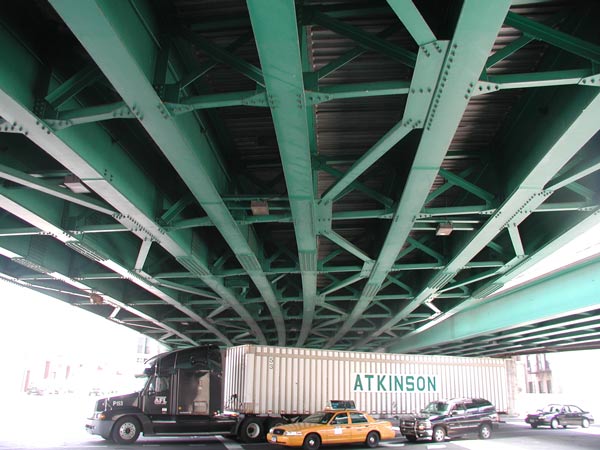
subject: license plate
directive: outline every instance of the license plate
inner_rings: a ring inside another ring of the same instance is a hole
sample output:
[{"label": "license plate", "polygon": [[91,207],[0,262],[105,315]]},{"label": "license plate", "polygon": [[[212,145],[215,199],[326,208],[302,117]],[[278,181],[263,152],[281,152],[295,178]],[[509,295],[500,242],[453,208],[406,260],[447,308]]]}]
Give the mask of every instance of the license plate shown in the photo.
[{"label": "license plate", "polygon": [[272,436],[271,438],[271,442],[275,443],[277,442],[277,438],[276,436]]}]

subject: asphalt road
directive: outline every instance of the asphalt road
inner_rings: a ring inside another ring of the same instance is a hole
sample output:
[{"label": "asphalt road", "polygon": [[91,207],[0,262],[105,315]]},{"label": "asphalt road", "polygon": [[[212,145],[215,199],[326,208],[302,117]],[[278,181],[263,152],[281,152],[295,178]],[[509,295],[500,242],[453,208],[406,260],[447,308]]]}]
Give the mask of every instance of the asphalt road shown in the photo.
[{"label": "asphalt road", "polygon": [[[0,410],[0,449],[20,450],[24,449],[49,450],[59,449],[64,450],[92,449],[147,450],[154,448],[170,450],[184,450],[191,447],[206,450],[282,450],[282,447],[276,447],[266,443],[256,444],[241,444],[236,441],[220,437],[170,438],[141,437],[134,445],[120,446],[84,432],[85,418],[93,407],[94,398],[67,396],[49,396],[37,397],[24,395],[9,400]],[[473,438],[462,438],[438,444],[424,441],[410,444],[402,437],[381,444],[380,450],[406,449],[423,450],[565,450],[579,449],[596,450],[600,449],[600,425],[594,425],[587,429],[578,428],[558,429],[541,428],[532,429],[520,419],[511,419],[500,426],[491,439],[484,441]],[[325,448],[364,450],[368,448],[361,445],[345,445]]]}]

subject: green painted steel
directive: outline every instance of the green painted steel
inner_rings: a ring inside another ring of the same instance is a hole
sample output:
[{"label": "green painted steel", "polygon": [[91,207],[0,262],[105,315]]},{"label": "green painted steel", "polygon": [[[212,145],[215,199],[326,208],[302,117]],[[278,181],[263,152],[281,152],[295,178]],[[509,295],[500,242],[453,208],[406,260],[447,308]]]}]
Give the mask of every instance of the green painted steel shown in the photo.
[{"label": "green painted steel", "polygon": [[[468,1],[464,4],[451,42],[446,53],[442,71],[437,74],[438,81],[433,98],[435,98],[424,122],[425,128],[412,167],[381,252],[378,257],[374,269],[348,319],[341,328],[328,342],[329,346],[333,345],[348,332],[366,310],[379,289],[405,243],[407,237],[410,232],[426,198],[463,113],[468,103],[472,89],[480,74],[509,6],[510,2],[494,2],[493,6]],[[411,302],[410,313],[426,299],[428,295]],[[389,329],[379,329],[378,334]]]},{"label": "green painted steel", "polygon": [[290,0],[257,1],[249,0],[248,7],[271,107],[272,115],[290,199],[302,276],[303,304],[302,326],[297,345],[302,346],[310,332],[315,311],[316,293],[317,241],[316,237],[314,197],[310,153],[310,141],[306,111],[307,106],[302,71],[302,61],[298,39],[297,23],[294,2]]},{"label": "green painted steel", "polygon": [[[205,163],[203,156],[208,151],[198,152],[192,143],[199,143],[207,149],[211,148],[197,122],[191,117],[179,120],[170,118],[152,85],[152,80],[148,78],[150,68],[144,58],[154,59],[151,52],[156,52],[155,45],[142,20],[127,4],[69,1],[59,0],[51,3],[79,38],[127,103],[131,105],[139,120],[172,163],[213,222],[218,228],[260,291],[272,315],[276,327],[279,345],[285,345],[286,337],[283,316],[270,282],[266,279],[252,245],[256,240],[254,236],[246,237],[246,233],[252,234],[251,230],[244,232],[236,223],[220,197],[219,186],[211,183],[211,172],[204,171]],[[101,21],[98,15],[98,8],[102,12]],[[130,42],[124,42],[124,35]]]},{"label": "green painted steel", "polygon": [[388,0],[388,2],[416,42],[420,46],[434,42],[436,38],[426,21],[423,18],[417,9],[412,0]]},{"label": "green painted steel", "polygon": [[3,65],[0,71],[0,114],[23,127],[28,138],[54,157],[102,196],[112,206],[121,212],[117,219],[143,239],[148,237],[158,242],[183,263],[200,272],[202,277],[213,290],[239,314],[262,342],[266,342],[259,326],[241,304],[234,293],[213,277],[207,267],[204,251],[199,245],[192,247],[192,235],[184,232],[165,234],[159,225],[154,222],[154,207],[151,195],[155,190],[150,180],[145,177],[134,163],[127,158],[104,130],[93,125],[64,130],[60,135],[54,133],[25,105],[34,105],[33,90],[37,74],[40,69],[38,61],[2,27],[0,27],[0,41],[3,49],[16,63],[12,65]]},{"label": "green painted steel", "polygon": [[[600,9],[595,3],[476,1],[431,3],[402,0],[360,5],[349,2],[296,2],[292,0],[250,0],[221,7],[201,1],[149,0],[51,0],[48,6],[33,0],[24,0],[0,11],[0,47],[5,63],[0,70],[0,278],[40,291],[154,337],[172,347],[211,343],[227,346],[250,343],[375,351],[386,349],[435,354],[499,356],[552,349],[599,348],[600,303],[560,305],[559,294],[552,293],[549,316],[515,300],[520,295],[532,296],[532,305],[544,305],[545,290],[574,274],[571,268],[516,292],[493,294],[591,227],[600,225],[599,181],[600,47],[595,27]],[[106,299],[102,304],[91,304],[91,293]],[[560,286],[571,296],[575,281]]]},{"label": "green painted steel", "polygon": [[[597,295],[600,281],[596,275],[600,269],[600,259],[597,258],[571,267],[560,272],[524,286],[497,295],[480,304],[453,316],[434,328],[406,338],[390,347],[391,352],[414,352],[421,348],[461,341],[483,335],[511,329],[515,327],[568,315],[574,311],[583,312],[598,309]],[[515,323],[514,316],[520,317],[519,323]]]}]

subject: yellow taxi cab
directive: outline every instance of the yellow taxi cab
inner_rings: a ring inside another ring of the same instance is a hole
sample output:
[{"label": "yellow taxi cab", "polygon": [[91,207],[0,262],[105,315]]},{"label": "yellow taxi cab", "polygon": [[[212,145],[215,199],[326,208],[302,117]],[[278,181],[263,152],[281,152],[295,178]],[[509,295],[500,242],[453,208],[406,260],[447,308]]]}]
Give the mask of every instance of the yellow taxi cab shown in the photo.
[{"label": "yellow taxi cab", "polygon": [[397,435],[393,429],[391,422],[383,420],[377,420],[365,413],[352,408],[342,410],[327,410],[309,416],[300,422],[276,426],[270,429],[267,435],[267,441],[272,444],[294,447],[302,447],[306,450],[317,450],[321,445],[355,443],[364,443],[371,448],[377,447],[380,441],[392,439]]}]

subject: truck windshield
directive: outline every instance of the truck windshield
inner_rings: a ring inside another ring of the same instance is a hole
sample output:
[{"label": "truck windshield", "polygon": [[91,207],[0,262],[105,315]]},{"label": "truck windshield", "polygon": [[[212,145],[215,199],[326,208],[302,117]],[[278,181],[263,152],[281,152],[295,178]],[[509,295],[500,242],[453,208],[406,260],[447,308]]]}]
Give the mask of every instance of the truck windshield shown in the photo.
[{"label": "truck windshield", "polygon": [[333,416],[335,414],[328,412],[326,413],[321,413],[313,414],[307,417],[303,420],[303,422],[308,423],[312,423],[325,424],[329,422]]},{"label": "truck windshield", "polygon": [[421,412],[425,413],[440,414],[444,414],[448,412],[449,407],[448,403],[444,402],[438,402],[440,401],[436,402],[430,402]]}]

